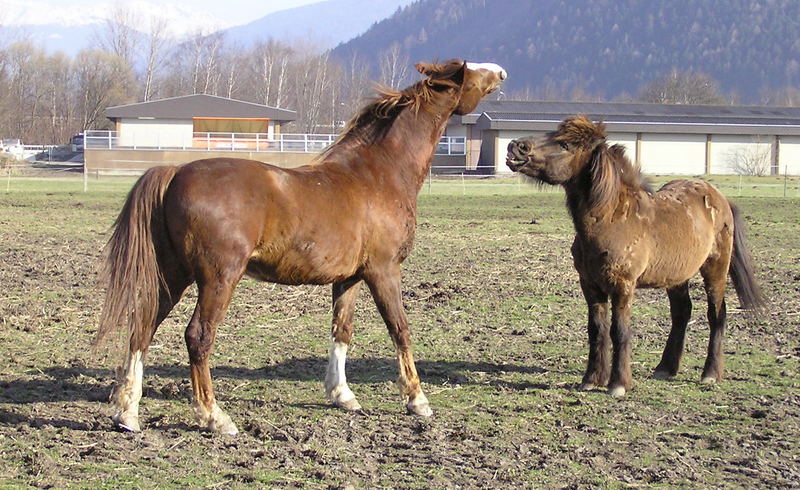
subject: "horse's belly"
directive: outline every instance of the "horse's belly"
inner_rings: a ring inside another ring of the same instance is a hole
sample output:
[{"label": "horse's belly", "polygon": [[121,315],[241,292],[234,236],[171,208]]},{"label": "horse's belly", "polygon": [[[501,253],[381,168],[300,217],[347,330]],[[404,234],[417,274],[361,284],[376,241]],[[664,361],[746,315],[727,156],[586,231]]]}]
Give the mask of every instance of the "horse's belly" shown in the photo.
[{"label": "horse's belly", "polygon": [[340,281],[355,275],[358,269],[358,262],[354,256],[326,254],[323,250],[316,253],[309,251],[288,250],[280,254],[255,252],[248,262],[246,270],[247,275],[258,280],[290,285],[311,284],[327,284]]}]

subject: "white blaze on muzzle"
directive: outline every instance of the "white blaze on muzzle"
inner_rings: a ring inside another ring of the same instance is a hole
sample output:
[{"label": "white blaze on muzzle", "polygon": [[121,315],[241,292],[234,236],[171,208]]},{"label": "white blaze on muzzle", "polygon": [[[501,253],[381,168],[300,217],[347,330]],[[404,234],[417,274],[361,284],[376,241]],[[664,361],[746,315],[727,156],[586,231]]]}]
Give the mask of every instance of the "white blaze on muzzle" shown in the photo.
[{"label": "white blaze on muzzle", "polygon": [[499,65],[495,63],[483,63],[467,62],[467,69],[474,70],[483,69],[494,72],[498,74],[501,80],[507,79],[507,72]]}]

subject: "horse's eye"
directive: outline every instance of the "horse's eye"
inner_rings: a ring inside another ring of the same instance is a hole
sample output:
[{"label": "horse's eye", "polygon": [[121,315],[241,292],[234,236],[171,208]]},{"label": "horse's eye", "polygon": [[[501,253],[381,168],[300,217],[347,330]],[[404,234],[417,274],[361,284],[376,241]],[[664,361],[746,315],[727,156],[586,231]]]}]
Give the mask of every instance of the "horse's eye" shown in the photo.
[{"label": "horse's eye", "polygon": [[560,146],[562,150],[567,151],[569,150],[569,147],[567,143],[563,141],[561,141],[560,143],[559,141],[559,146]]}]

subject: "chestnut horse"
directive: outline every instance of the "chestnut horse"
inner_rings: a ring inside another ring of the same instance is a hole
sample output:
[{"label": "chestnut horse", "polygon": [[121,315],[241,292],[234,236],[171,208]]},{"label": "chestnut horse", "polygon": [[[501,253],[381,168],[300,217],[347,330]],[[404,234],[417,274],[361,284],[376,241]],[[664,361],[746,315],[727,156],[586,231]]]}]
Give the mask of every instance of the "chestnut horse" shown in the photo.
[{"label": "chestnut horse", "polygon": [[[604,124],[595,124],[584,116],[574,116],[563,121],[556,131],[537,139],[530,137],[513,140],[508,146],[507,163],[512,169],[543,183],[563,186],[576,234],[571,250],[583,293],[588,305],[589,354],[587,368],[579,389],[586,390],[607,385],[611,396],[622,397],[631,387],[629,315],[635,288],[666,288],[669,297],[672,326],[661,360],[652,376],[661,379],[676,376],[682,356],[685,332],[691,312],[688,280],[700,270],[708,300],[709,345],[701,382],[711,383],[721,380],[723,375],[722,342],[726,319],[725,290],[729,272],[742,308],[755,309],[763,303],[755,278],[745,239],[742,217],[737,209],[712,185],[703,181],[674,180],[654,193],[625,155],[623,146],[607,144]],[[609,373],[608,345],[613,343],[613,357]],[[608,320],[608,298],[611,302],[611,324]]]},{"label": "chestnut horse", "polygon": [[123,430],[138,431],[144,357],[158,327],[191,283],[198,283],[198,301],[184,336],[189,355],[194,407],[200,426],[211,431],[236,435],[237,427],[215,401],[208,360],[218,327],[225,314],[236,286],[244,274],[259,280],[285,284],[332,284],[332,339],[324,390],[332,403],[347,410],[361,409],[345,378],[345,360],[352,333],[354,303],[362,282],[366,283],[395,345],[399,368],[399,387],[409,412],[428,417],[432,412],[415,370],[407,318],[402,305],[400,265],[411,251],[415,232],[417,197],[450,115],[470,113],[484,96],[497,89],[507,73],[496,64],[476,64],[454,59],[444,63],[417,63],[416,68],[427,77],[400,92],[386,89],[352,118],[340,137],[310,165],[289,170],[254,161],[228,158],[205,159],[179,166],[162,166],[149,169],[131,189],[106,249],[104,276],[107,290],[96,343],[116,331],[125,331],[127,353],[112,399],[115,406],[114,423]]}]

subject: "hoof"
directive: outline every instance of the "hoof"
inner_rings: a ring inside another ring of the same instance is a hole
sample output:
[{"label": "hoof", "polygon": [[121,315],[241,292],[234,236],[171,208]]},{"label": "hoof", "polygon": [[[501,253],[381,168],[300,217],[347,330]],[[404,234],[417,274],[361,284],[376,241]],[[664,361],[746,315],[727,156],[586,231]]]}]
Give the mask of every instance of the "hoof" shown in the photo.
[{"label": "hoof", "polygon": [[345,401],[334,401],[334,404],[338,407],[348,411],[361,411],[362,407],[355,397]]},{"label": "hoof", "polygon": [[212,432],[229,436],[233,437],[237,435],[239,431],[235,424],[230,420],[225,423],[212,422],[207,429]]},{"label": "hoof", "polygon": [[589,391],[593,390],[598,387],[593,383],[589,382],[584,382],[579,385],[578,390],[581,391]]},{"label": "hoof", "polygon": [[716,377],[710,376],[705,376],[701,378],[700,383],[703,384],[715,384],[717,381]]},{"label": "hoof", "polygon": [[622,386],[615,386],[617,387],[609,388],[608,392],[611,396],[615,398],[619,398],[623,397],[626,393],[626,389]]},{"label": "hoof", "polygon": [[206,429],[211,432],[232,436],[236,436],[239,432],[236,426],[228,415],[221,411],[216,413],[213,419],[207,423]]},{"label": "hoof", "polygon": [[130,414],[123,413],[115,414],[112,418],[114,425],[119,429],[126,432],[140,432],[141,430],[138,416]]},{"label": "hoof", "polygon": [[430,406],[429,402],[424,394],[421,392],[413,400],[408,402],[406,406],[408,413],[424,417],[429,417],[433,415],[433,412]]},{"label": "hoof", "polygon": [[657,370],[652,373],[651,378],[653,379],[662,380],[666,380],[671,379],[675,376],[667,371]]}]

